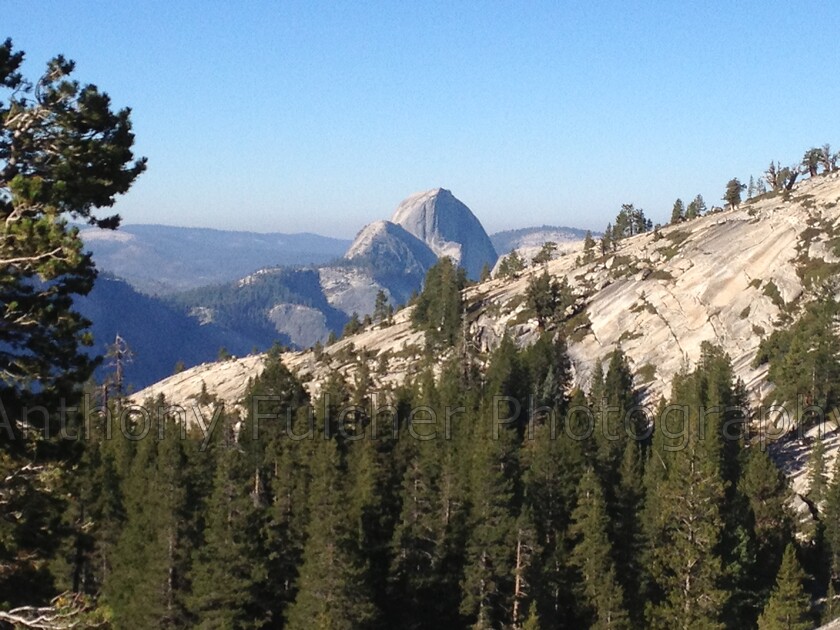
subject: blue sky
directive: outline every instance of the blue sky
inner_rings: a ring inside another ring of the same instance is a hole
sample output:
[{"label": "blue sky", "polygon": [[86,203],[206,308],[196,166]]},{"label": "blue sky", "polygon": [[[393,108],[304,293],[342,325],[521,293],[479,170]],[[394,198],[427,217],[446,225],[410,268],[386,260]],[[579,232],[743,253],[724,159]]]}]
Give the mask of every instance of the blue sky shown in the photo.
[{"label": "blue sky", "polygon": [[101,86],[119,106],[132,106],[138,153],[149,157],[149,169],[117,207],[127,223],[155,223],[264,231],[310,231],[349,238],[368,221],[389,216],[400,200],[413,192],[442,185],[472,208],[489,231],[544,223],[602,229],[624,203],[635,203],[657,222],[667,220],[674,199],[703,194],[709,206],[718,203],[728,178],[759,175],[772,159],[795,163],[808,147],[830,142],[840,148],[840,45],[840,4],[832,2],[557,1],[553,2],[264,2],[5,0],[3,29],[27,55],[26,74],[34,76],[58,52],[77,61],[77,79]]}]

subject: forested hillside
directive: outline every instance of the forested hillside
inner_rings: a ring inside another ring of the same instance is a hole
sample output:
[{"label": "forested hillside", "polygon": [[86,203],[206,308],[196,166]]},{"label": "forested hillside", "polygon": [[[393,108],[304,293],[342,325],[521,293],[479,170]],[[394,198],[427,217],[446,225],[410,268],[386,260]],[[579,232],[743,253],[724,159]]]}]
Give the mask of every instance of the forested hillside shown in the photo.
[{"label": "forested hillside", "polygon": [[589,392],[570,387],[570,363],[563,338],[546,332],[533,346],[520,351],[505,337],[481,373],[453,356],[436,376],[428,366],[385,399],[373,392],[363,369],[351,384],[334,374],[314,401],[275,352],[247,391],[244,417],[226,415],[207,392],[201,402],[216,410],[202,425],[159,398],[132,412],[131,436],[120,434],[116,412],[94,416],[92,434],[70,486],[66,547],[52,564],[57,589],[71,588],[98,597],[99,610],[120,627],[285,627],[289,628],[498,627],[807,628],[835,614],[829,599],[838,571],[840,474],[810,495],[820,514],[817,529],[803,530],[789,510],[789,486],[760,441],[748,439],[746,394],[723,350],[706,344],[696,369],[680,375],[655,415],[639,406],[638,381],[620,350],[598,366]]}]

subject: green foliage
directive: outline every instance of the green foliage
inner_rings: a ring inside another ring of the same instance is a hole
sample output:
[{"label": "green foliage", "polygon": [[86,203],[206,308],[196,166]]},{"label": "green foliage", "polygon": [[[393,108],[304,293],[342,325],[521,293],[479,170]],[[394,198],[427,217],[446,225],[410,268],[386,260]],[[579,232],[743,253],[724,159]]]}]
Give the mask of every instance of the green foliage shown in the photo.
[{"label": "green foliage", "polygon": [[512,278],[517,276],[525,267],[525,262],[515,249],[512,252],[502,259],[498,266],[497,277],[502,278]]},{"label": "green foliage", "polygon": [[733,411],[738,395],[728,358],[720,350],[704,344],[700,365],[694,372],[678,376],[673,383],[671,403],[678,406],[657,417],[651,460],[646,479],[647,497],[645,523],[649,545],[649,574],[657,593],[648,610],[649,623],[654,627],[723,628],[722,610],[730,605],[732,594],[725,589],[727,577],[724,568],[725,554],[727,547],[728,489],[737,477],[738,442],[731,437],[733,424],[737,419]]},{"label": "green foliage", "polygon": [[0,520],[0,603],[46,603],[55,593],[45,565],[58,546],[62,509],[73,453],[49,435],[57,435],[57,415],[44,415],[39,424],[24,431],[20,411],[27,405],[57,409],[61,398],[67,407],[73,407],[98,360],[84,349],[92,344],[87,322],[74,308],[74,300],[90,291],[96,276],[93,264],[69,218],[112,229],[119,225],[119,216],[98,216],[99,209],[112,207],[116,197],[126,192],[145,168],[145,159],[134,160],[131,150],[134,140],[128,108],[112,112],[110,98],[92,85],[83,85],[72,79],[75,64],[59,56],[48,62],[44,75],[29,82],[20,73],[25,55],[8,40],[0,44],[0,417],[4,427],[0,450],[0,495],[3,505]]},{"label": "green foliage", "polygon": [[728,205],[730,209],[735,209],[741,204],[741,194],[747,187],[736,178],[733,178],[727,183],[723,199]]},{"label": "green foliage", "polygon": [[359,313],[353,312],[349,320],[345,325],[341,335],[344,337],[348,337],[356,334],[362,330],[363,326],[358,314]]},{"label": "green foliage", "polygon": [[815,439],[808,461],[808,498],[818,506],[824,498],[827,491],[828,481],[825,458],[825,447],[823,442],[822,435],[818,434]]},{"label": "green foliage", "polygon": [[387,296],[381,288],[377,293],[375,301],[373,316],[373,320],[377,322],[383,322],[389,320],[393,313],[393,307],[390,303]]},{"label": "green foliage", "polygon": [[832,298],[824,298],[809,304],[799,319],[787,328],[777,330],[761,342],[754,365],[769,363],[768,378],[776,387],[770,396],[772,400],[789,405],[789,410],[797,417],[804,408],[814,405],[829,413],[840,404],[840,391],[837,384],[840,380],[840,342],[835,331],[834,324],[837,314],[837,305]]},{"label": "green foliage", "polygon": [[594,258],[595,254],[596,243],[592,235],[591,231],[587,230],[585,234],[584,241],[583,252],[584,250],[584,262],[590,262]]},{"label": "green foliage", "polygon": [[551,261],[557,249],[557,244],[551,240],[543,244],[539,252],[532,258],[532,262],[537,265],[546,264]]},{"label": "green foliage", "polygon": [[608,226],[606,233],[610,233],[610,242],[613,243],[622,239],[638,234],[649,231],[653,228],[652,221],[646,218],[643,210],[635,208],[633,204],[623,204],[612,226]]},{"label": "green foliage", "polygon": [[836,458],[831,482],[828,487],[826,493],[823,520],[825,528],[824,537],[828,553],[829,577],[830,586],[836,590],[837,584],[840,580],[840,458]]},{"label": "green foliage", "polygon": [[793,544],[787,544],[777,577],[776,586],[758,621],[758,630],[807,630],[815,626],[810,614],[810,599],[804,589],[803,583],[805,575],[796,556],[796,551]]},{"label": "green foliage", "polygon": [[578,503],[572,515],[571,534],[577,541],[570,559],[580,572],[583,584],[583,593],[593,613],[591,628],[600,630],[626,628],[631,628],[627,612],[624,608],[624,592],[617,579],[608,532],[610,523],[605,498],[598,479],[591,467],[584,473],[577,491]]},{"label": "green foliage", "polygon": [[320,440],[314,445],[312,464],[312,481],[309,497],[310,520],[300,573],[299,591],[287,614],[287,627],[291,629],[313,628],[350,629],[371,627],[377,614],[368,587],[365,562],[358,556],[354,530],[345,506],[346,487],[336,440]]},{"label": "green foliage", "polygon": [[531,276],[526,291],[526,297],[528,306],[536,315],[540,329],[544,330],[552,323],[562,316],[567,308],[574,304],[575,297],[565,278],[561,282],[549,275],[548,270],[543,270],[542,274]]},{"label": "green foliage", "polygon": [[684,204],[682,200],[678,198],[675,202],[672,209],[672,213],[670,219],[670,224],[675,224],[684,221],[686,218],[686,212]]},{"label": "green foliage", "polygon": [[777,285],[770,279],[764,286],[763,291],[764,295],[770,298],[771,302],[780,310],[784,312],[786,305]]},{"label": "green foliage", "polygon": [[685,216],[687,220],[695,219],[703,215],[707,212],[707,207],[702,195],[698,194],[688,205],[686,209]]},{"label": "green foliage", "polygon": [[454,345],[460,333],[463,304],[462,292],[466,284],[465,272],[456,266],[450,258],[444,257],[428,271],[423,290],[418,299],[412,315],[413,324],[426,332],[427,342],[433,347]]}]

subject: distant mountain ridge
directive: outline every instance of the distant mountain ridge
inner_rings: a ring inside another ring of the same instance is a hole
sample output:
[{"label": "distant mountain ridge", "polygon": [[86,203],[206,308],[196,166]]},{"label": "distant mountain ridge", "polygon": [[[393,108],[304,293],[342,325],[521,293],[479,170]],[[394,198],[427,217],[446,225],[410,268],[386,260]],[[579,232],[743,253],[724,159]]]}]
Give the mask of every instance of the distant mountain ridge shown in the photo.
[{"label": "distant mountain ridge", "polygon": [[[390,220],[377,220],[363,227],[352,242],[309,234],[268,234],[148,225],[129,225],[115,232],[83,227],[82,236],[99,269],[126,279],[128,284],[105,277],[81,306],[94,322],[99,351],[118,333],[136,348],[136,362],[129,372],[137,386],[168,375],[178,360],[189,366],[215,358],[221,345],[238,356],[255,348],[263,351],[276,342],[303,349],[327,340],[330,333],[339,333],[355,313],[361,318],[371,313],[380,290],[394,307],[403,304],[422,286],[426,273],[441,256],[450,256],[477,279],[485,265],[491,268],[497,259],[496,247],[472,211],[445,188],[437,188],[409,196],[398,205]],[[574,240],[583,230],[541,227],[494,234],[502,253],[512,243],[541,240]],[[147,297],[158,293],[162,299]]]},{"label": "distant mountain ridge", "polygon": [[342,256],[327,264],[296,268],[280,267],[263,268],[239,280],[190,290],[169,296],[169,303],[202,321],[239,331],[258,341],[261,348],[275,340],[297,347],[308,347],[319,341],[324,342],[331,332],[338,333],[354,314],[362,317],[372,313],[377,295],[381,290],[393,306],[403,305],[421,287],[426,273],[441,256],[451,256],[477,278],[485,264],[492,267],[497,257],[489,237],[471,210],[446,190],[439,188],[410,196],[398,205],[392,221],[380,220],[364,226]]},{"label": "distant mountain ridge", "polygon": [[293,234],[244,232],[156,225],[137,224],[125,226],[116,231],[87,227],[81,228],[81,236],[86,248],[91,251],[97,267],[126,280],[137,290],[151,295],[171,293],[222,282],[231,281],[264,267],[318,264],[326,263],[343,255],[351,241],[326,237],[310,233]]},{"label": "distant mountain ridge", "polygon": [[584,240],[587,230],[562,226],[553,226],[544,225],[537,227],[532,227],[500,231],[489,236],[499,256],[503,256],[516,249],[526,249],[539,248],[546,242],[552,241],[558,244]]}]

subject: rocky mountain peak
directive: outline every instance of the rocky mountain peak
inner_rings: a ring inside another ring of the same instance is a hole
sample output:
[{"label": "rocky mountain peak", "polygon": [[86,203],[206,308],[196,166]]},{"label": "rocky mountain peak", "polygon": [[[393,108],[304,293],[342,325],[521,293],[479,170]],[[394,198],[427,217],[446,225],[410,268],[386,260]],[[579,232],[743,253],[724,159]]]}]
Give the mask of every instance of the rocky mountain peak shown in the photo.
[{"label": "rocky mountain peak", "polygon": [[395,273],[422,276],[437,260],[436,254],[422,241],[399,225],[388,221],[380,220],[367,225],[358,234],[345,255],[345,259],[367,264],[379,274]]},{"label": "rocky mountain peak", "polygon": [[484,265],[494,266],[497,254],[489,237],[479,221],[468,207],[459,200],[447,189],[437,188],[427,191],[413,194],[400,203],[392,217],[392,222],[399,225],[425,243],[438,256],[449,256],[465,269],[469,277],[478,278]]}]

